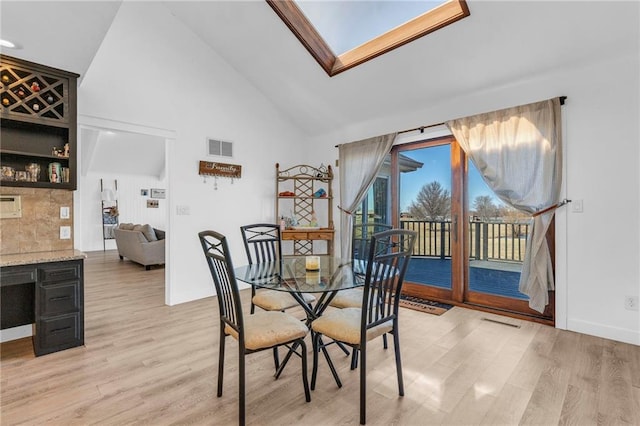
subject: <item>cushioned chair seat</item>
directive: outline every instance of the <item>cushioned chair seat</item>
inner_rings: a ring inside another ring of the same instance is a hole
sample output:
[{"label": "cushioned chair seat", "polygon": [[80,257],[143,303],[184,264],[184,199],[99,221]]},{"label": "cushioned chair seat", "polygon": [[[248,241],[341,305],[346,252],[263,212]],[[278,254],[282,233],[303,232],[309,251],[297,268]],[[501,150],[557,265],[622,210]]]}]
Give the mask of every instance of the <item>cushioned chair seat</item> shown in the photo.
[{"label": "cushioned chair seat", "polygon": [[346,308],[361,308],[362,306],[363,293],[362,289],[350,289],[344,290],[338,292],[334,298],[330,301],[330,306],[341,309]]},{"label": "cushioned chair seat", "polygon": [[[309,330],[303,322],[290,315],[283,312],[266,311],[262,311],[244,317],[245,347],[250,350],[257,350],[271,347],[292,341],[296,339],[304,338]],[[224,332],[238,339],[238,333],[230,326],[226,324]]]},{"label": "cushioned chair seat", "polygon": [[[300,306],[291,294],[282,291],[270,290],[258,290],[252,300],[253,304],[265,310],[272,311],[281,311],[293,307]],[[307,303],[311,303],[315,301],[315,297],[310,294],[303,293],[303,298]]]},{"label": "cushioned chair seat", "polygon": [[[312,326],[312,330],[333,339],[350,344],[356,345],[360,344],[361,322],[361,309],[357,308],[346,308],[329,312],[324,314],[319,318],[313,321]],[[367,331],[367,341],[389,332],[393,329],[393,322],[390,320],[372,328]]]}]

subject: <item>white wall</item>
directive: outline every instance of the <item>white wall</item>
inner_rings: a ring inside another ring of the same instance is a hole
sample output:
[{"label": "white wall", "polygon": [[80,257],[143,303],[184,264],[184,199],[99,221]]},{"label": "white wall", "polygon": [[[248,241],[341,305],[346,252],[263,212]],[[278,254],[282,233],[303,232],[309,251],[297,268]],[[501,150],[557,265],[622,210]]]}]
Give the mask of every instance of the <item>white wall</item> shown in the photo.
[{"label": "white wall", "polygon": [[571,213],[568,208],[558,211],[556,228],[557,252],[557,327],[636,344],[640,344],[640,317],[637,311],[624,310],[624,297],[628,295],[638,296],[640,291],[640,225],[640,186],[639,167],[640,159],[638,118],[640,114],[640,68],[638,52],[630,52],[612,52],[611,56],[552,71],[530,80],[507,82],[503,85],[414,111],[406,111],[391,117],[374,117],[371,121],[355,123],[334,133],[316,137],[311,146],[315,147],[307,156],[327,162],[337,156],[336,144],[440,122],[450,119],[564,95],[569,96],[563,108],[566,197],[584,200],[584,213]]},{"label": "white wall", "polygon": [[[257,221],[274,220],[275,163],[290,164],[299,162],[299,144],[303,142],[301,133],[287,122],[267,99],[237,73],[170,14],[163,5],[153,2],[124,2],[79,89],[79,114],[175,131],[176,137],[168,152],[169,252],[169,285],[168,304],[174,304],[213,295],[212,283],[197,237],[198,232],[205,229],[214,229],[228,236],[234,260],[237,264],[246,261],[239,231],[240,225]],[[212,160],[205,155],[205,140],[208,136],[234,142],[234,158],[219,161],[242,165],[242,178],[232,183],[221,178],[215,191],[213,178],[204,183],[198,172],[198,160]],[[191,215],[176,215],[176,206],[188,206]]]}]

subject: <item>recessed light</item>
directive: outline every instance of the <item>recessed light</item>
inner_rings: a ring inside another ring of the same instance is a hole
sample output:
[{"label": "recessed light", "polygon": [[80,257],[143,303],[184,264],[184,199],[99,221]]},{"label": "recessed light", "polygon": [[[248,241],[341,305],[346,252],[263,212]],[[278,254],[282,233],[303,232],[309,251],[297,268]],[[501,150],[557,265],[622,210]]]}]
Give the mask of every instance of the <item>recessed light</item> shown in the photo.
[{"label": "recessed light", "polygon": [[8,40],[2,39],[0,39],[0,47],[8,48],[13,49],[21,49],[21,46]]}]

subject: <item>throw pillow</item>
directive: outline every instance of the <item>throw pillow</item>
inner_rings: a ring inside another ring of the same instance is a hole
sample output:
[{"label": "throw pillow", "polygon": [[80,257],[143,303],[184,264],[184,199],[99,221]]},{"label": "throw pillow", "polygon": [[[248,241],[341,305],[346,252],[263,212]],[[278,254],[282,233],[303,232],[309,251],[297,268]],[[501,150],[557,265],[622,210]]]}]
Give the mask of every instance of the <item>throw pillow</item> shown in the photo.
[{"label": "throw pillow", "polygon": [[144,234],[148,241],[157,241],[158,239],[154,230],[149,224],[144,224],[146,225],[143,225],[141,230],[143,234]]},{"label": "throw pillow", "polygon": [[119,228],[125,230],[133,230],[134,226],[134,224],[132,223],[124,223],[120,224]]}]

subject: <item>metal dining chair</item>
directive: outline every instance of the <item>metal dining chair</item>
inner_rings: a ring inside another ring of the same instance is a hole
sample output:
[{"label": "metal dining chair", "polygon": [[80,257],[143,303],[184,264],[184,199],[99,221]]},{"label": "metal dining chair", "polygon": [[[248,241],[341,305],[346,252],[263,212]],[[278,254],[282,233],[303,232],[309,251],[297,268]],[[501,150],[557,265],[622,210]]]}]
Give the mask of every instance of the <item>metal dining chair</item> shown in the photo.
[{"label": "metal dining chair", "polygon": [[203,231],[198,234],[215,286],[219,308],[220,325],[218,371],[217,396],[222,397],[225,348],[226,337],[230,335],[238,341],[239,351],[239,425],[245,425],[245,355],[281,346],[290,347],[294,344],[300,347],[300,351],[295,353],[302,359],[302,378],[306,401],[310,402],[310,395],[307,372],[307,354],[304,340],[309,330],[305,324],[289,314],[276,311],[263,311],[244,317],[242,310],[240,295],[228,247],[227,241],[225,236],[214,231]]},{"label": "metal dining chair", "polygon": [[[249,264],[275,261],[282,258],[280,226],[275,224],[260,223],[241,226],[240,228]],[[252,286],[251,309],[253,315],[256,306],[268,311],[282,311],[290,308],[299,306],[298,302],[289,294],[284,292],[273,290],[257,290]],[[310,303],[315,302],[315,297],[310,294],[303,294],[305,302]]]},{"label": "metal dining chair", "polygon": [[[240,228],[247,257],[249,264],[277,261],[282,258],[280,226],[275,224],[261,223],[241,226]],[[253,285],[251,288],[251,304],[250,313],[253,314],[256,306],[266,311],[284,311],[287,309],[300,306],[298,302],[288,293],[280,291],[265,289],[257,290]],[[274,364],[277,372],[280,366],[278,349],[274,347],[273,352]],[[306,293],[301,296],[307,304],[313,303],[316,299],[313,295]]]},{"label": "metal dining chair", "polygon": [[373,234],[368,257],[363,297],[359,308],[348,308],[332,310],[312,322],[313,348],[314,353],[311,384],[311,389],[315,389],[318,365],[318,353],[321,343],[321,337],[326,336],[334,341],[342,342],[360,353],[360,424],[366,424],[366,358],[368,341],[391,332],[393,336],[399,395],[403,397],[404,393],[400,348],[398,320],[400,296],[405,275],[417,233],[409,230],[393,229]]},{"label": "metal dining chair", "polygon": [[[375,234],[387,230],[392,229],[392,225],[380,223],[368,223],[353,225],[352,238],[352,261],[366,261],[369,254],[371,242],[371,237]],[[339,292],[331,301],[330,306],[342,309],[345,308],[357,308],[361,306],[362,302],[363,293],[361,288],[357,288]],[[353,351],[351,367],[352,370],[357,367],[357,351]],[[389,348],[386,333],[383,337],[383,345],[384,349]]]}]

